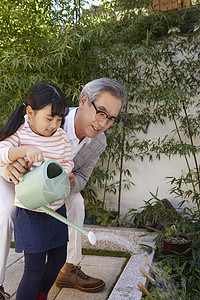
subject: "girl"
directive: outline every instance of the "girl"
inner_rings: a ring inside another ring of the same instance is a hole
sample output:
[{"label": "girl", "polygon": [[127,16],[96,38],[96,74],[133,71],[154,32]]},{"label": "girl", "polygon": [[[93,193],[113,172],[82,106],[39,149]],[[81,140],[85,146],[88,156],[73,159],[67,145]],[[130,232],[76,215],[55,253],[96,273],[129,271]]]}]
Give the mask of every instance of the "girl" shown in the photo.
[{"label": "girl", "polygon": [[[0,165],[5,166],[20,158],[26,158],[28,162],[27,167],[31,169],[38,166],[43,158],[46,160],[51,159],[58,161],[67,173],[71,172],[73,165],[71,158],[71,152],[69,142],[66,134],[64,130],[60,128],[64,117],[68,112],[68,107],[66,108],[65,98],[59,88],[52,84],[48,83],[36,83],[26,97],[25,102],[16,108],[0,131]],[[24,272],[17,291],[16,300],[22,300],[26,299],[33,300],[38,299],[43,300],[47,299],[47,295],[66,259],[66,250],[68,237],[67,226],[61,222],[42,212],[28,210],[24,208],[16,198],[15,202],[16,208],[14,220],[15,246],[15,252],[21,252],[24,250],[25,261]],[[66,217],[66,212],[63,198],[50,204],[51,208]],[[24,119],[24,108],[26,108],[27,120]]]}]

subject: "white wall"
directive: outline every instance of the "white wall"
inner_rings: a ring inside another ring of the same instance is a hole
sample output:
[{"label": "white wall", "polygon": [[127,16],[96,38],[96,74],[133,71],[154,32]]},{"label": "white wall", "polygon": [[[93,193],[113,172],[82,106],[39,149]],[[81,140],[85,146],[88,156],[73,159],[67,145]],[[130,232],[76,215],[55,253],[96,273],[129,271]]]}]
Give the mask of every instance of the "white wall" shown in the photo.
[{"label": "white wall", "polygon": [[[183,172],[186,174],[188,170],[187,169],[184,157],[175,156],[169,159],[167,156],[162,155],[160,160],[155,159],[149,162],[146,158],[142,161],[136,160],[132,162],[128,162],[124,164],[124,168],[128,168],[132,174],[132,180],[135,185],[131,185],[130,190],[123,189],[122,193],[121,206],[121,214],[127,213],[129,209],[134,208],[136,209],[144,205],[144,200],[149,200],[152,196],[150,192],[155,195],[158,188],[158,193],[157,195],[159,199],[167,198],[176,208],[177,204],[182,200],[174,197],[176,196],[169,193],[169,192],[172,187],[169,181],[171,180],[165,177],[175,177],[179,178]],[[141,133],[137,133],[141,138],[152,139],[162,138],[167,134],[171,133],[174,128],[173,123],[168,121],[166,125],[150,124],[147,134]],[[107,208],[111,208],[111,210],[117,210],[118,205],[117,200],[117,195],[107,194],[106,202]],[[193,164],[193,161],[191,157],[191,164]],[[190,208],[194,205],[190,203]]]}]

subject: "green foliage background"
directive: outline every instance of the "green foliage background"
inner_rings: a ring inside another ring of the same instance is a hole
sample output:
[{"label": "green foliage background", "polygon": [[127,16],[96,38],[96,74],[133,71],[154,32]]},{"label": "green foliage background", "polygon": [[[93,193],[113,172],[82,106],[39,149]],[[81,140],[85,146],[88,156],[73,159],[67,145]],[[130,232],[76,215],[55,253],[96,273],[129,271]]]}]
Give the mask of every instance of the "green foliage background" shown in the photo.
[{"label": "green foliage background", "polygon": [[[196,105],[192,96],[199,97],[199,33],[193,29],[199,24],[199,10],[164,13],[152,13],[148,15],[146,9],[149,5],[149,1],[115,1],[109,2],[103,1],[101,8],[95,8],[93,13],[85,8],[85,1],[75,1],[73,6],[70,1],[56,0],[2,0],[0,4],[0,84],[1,126],[16,106],[23,102],[25,96],[34,83],[41,81],[50,81],[58,85],[65,93],[71,106],[77,105],[79,93],[83,85],[92,79],[106,76],[118,79],[126,88],[128,92],[128,100],[121,114],[121,122],[106,132],[108,142],[108,146],[91,178],[84,194],[92,201],[96,196],[91,184],[95,183],[104,191],[102,200],[104,204],[108,191],[118,195],[118,210],[120,214],[121,192],[124,187],[129,188],[132,183],[130,171],[124,167],[124,161],[143,160],[145,156],[151,160],[163,156],[180,155],[185,159],[187,155],[195,157],[195,174],[192,178],[193,170],[189,167],[190,181],[197,180],[197,184],[193,184],[193,197],[196,202],[199,191],[194,187],[199,185],[197,155],[199,148],[193,143],[193,138],[199,136],[199,110],[196,106],[197,115],[189,113],[191,106]],[[138,132],[146,129],[151,122],[165,124],[166,119],[172,120],[179,139],[169,136],[155,141],[138,138]],[[180,39],[174,35],[169,36],[168,30],[173,27],[178,27],[188,38]]]}]

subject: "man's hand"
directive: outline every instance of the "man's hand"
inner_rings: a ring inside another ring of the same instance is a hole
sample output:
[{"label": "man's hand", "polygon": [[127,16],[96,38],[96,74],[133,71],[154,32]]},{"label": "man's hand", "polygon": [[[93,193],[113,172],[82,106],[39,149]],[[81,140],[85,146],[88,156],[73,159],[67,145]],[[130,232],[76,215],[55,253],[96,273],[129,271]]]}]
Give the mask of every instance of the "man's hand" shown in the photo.
[{"label": "man's hand", "polygon": [[14,184],[18,184],[19,181],[23,181],[23,175],[27,173],[28,169],[27,168],[27,163],[23,158],[19,158],[18,160],[10,164],[6,167],[6,173],[8,177],[12,180]]},{"label": "man's hand", "polygon": [[70,187],[72,190],[75,184],[75,177],[73,173],[69,173],[68,175],[70,183]]}]

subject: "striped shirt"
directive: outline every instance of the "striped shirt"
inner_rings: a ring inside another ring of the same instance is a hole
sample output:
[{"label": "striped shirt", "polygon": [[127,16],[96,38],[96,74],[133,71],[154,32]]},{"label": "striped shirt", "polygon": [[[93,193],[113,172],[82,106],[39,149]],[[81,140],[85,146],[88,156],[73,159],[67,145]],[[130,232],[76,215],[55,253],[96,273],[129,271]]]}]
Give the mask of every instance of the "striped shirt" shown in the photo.
[{"label": "striped shirt", "polygon": [[[9,160],[8,155],[9,150],[11,147],[28,146],[34,146],[38,148],[42,151],[45,160],[54,160],[58,162],[68,174],[71,172],[73,167],[73,162],[71,158],[71,150],[69,140],[66,133],[63,129],[59,128],[57,130],[52,136],[42,136],[38,135],[31,130],[28,123],[26,122],[20,126],[20,127],[15,133],[4,140],[0,142],[0,166],[5,166],[13,162]],[[54,210],[56,210],[61,207],[64,203],[64,199],[60,199],[48,205]],[[15,198],[15,204],[16,206],[24,208],[16,197]],[[32,169],[40,165],[40,163],[35,163],[31,166],[31,170]],[[38,212],[42,210],[37,209]]]}]

